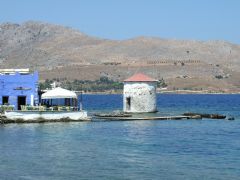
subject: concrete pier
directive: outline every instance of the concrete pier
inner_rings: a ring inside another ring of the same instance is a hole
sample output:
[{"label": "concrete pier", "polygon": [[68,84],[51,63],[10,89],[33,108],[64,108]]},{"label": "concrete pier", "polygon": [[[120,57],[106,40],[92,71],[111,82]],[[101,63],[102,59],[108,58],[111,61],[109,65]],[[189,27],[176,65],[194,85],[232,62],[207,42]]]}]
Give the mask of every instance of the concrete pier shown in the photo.
[{"label": "concrete pier", "polygon": [[124,121],[141,120],[176,120],[193,119],[202,119],[198,116],[169,116],[153,117],[116,117],[112,116],[106,117],[108,116],[100,117],[99,116],[95,118],[100,119],[110,120],[117,121]]}]

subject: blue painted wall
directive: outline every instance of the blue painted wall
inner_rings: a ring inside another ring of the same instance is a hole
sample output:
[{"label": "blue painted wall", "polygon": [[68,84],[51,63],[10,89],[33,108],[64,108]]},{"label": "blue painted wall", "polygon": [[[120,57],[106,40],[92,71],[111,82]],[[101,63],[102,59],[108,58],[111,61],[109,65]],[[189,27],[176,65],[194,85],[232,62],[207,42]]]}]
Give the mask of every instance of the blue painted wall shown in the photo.
[{"label": "blue painted wall", "polygon": [[17,72],[13,75],[0,74],[0,103],[2,106],[2,97],[5,96],[9,96],[9,101],[8,101],[10,105],[14,105],[14,109],[17,110],[18,106],[18,96],[26,96],[26,104],[31,104],[31,95],[33,95],[34,99],[34,105],[38,104],[39,97],[38,96],[38,78],[39,80],[38,72],[36,72],[29,74],[21,74]]}]

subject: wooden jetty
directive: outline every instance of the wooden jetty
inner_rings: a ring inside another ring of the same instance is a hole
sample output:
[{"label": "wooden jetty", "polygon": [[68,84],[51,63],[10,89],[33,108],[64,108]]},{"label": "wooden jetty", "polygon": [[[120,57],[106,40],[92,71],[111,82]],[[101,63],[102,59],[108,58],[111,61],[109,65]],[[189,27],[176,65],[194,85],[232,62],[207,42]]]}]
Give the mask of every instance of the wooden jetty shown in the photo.
[{"label": "wooden jetty", "polygon": [[122,117],[116,116],[118,117],[110,116],[98,116],[95,118],[99,119],[115,121],[125,121],[142,120],[175,120],[192,119],[202,119],[198,116],[165,116],[151,117],[147,116],[149,117],[132,117],[134,116],[128,117]]},{"label": "wooden jetty", "polygon": [[109,118],[107,117],[132,117],[132,115],[130,114],[120,112],[122,113],[117,113],[113,112],[115,113],[104,113],[106,114],[100,113],[94,114],[95,117],[105,118],[105,117]]},{"label": "wooden jetty", "polygon": [[143,120],[175,120],[198,119],[203,119],[201,118],[210,119],[224,119],[227,117],[224,115],[214,114],[210,114],[192,113],[184,113],[183,115],[173,116],[142,116],[142,117],[131,115],[133,114],[126,114],[120,113],[122,114],[112,113],[114,114],[108,113],[110,114],[98,114],[94,116],[94,118],[103,120],[112,121],[124,121]]}]

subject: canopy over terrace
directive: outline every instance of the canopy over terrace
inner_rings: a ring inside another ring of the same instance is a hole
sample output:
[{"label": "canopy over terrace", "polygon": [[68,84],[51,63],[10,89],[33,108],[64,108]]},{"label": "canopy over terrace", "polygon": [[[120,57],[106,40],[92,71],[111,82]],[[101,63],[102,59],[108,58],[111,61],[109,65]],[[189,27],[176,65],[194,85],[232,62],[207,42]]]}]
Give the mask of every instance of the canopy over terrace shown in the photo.
[{"label": "canopy over terrace", "polygon": [[72,91],[67,90],[59,87],[56,88],[51,90],[50,90],[45,93],[43,93],[41,97],[42,101],[42,104],[48,106],[46,107],[59,106],[69,106],[76,107],[73,109],[77,109],[77,98],[78,98],[76,93]]},{"label": "canopy over terrace", "polygon": [[62,88],[60,87],[58,87],[52,90],[47,91],[47,92],[42,94],[41,99],[57,99],[68,98],[72,98],[77,99],[77,97],[76,93],[73,92]]}]

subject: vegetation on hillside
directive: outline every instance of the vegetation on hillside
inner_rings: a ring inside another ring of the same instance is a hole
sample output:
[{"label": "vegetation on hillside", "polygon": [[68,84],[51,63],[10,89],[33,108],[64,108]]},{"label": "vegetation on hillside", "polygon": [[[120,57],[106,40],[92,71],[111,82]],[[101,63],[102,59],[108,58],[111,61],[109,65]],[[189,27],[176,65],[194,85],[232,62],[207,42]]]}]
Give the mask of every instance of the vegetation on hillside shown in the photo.
[{"label": "vegetation on hillside", "polygon": [[103,76],[104,77],[100,77],[100,79],[92,81],[90,80],[78,80],[76,79],[72,81],[66,80],[53,79],[51,80],[46,79],[45,82],[40,83],[39,85],[40,89],[47,89],[51,88],[51,84],[54,82],[55,82],[62,87],[67,89],[75,91],[94,92],[114,91],[118,91],[123,89],[123,83],[121,82],[117,82],[112,80],[107,77]]},{"label": "vegetation on hillside", "polygon": [[159,80],[157,86],[159,88],[163,88],[167,87],[167,85],[164,79],[163,78]]},{"label": "vegetation on hillside", "polygon": [[[116,81],[112,80],[105,76],[103,76],[98,79],[99,80],[90,81],[92,80],[78,80],[76,79],[72,81],[70,81],[66,79],[62,80],[56,79],[51,79],[53,80],[46,79],[45,82],[41,82],[39,85],[39,86],[41,90],[45,89],[49,89],[51,88],[53,83],[56,82],[56,85],[71,90],[75,91],[94,92],[102,92],[109,91],[118,92],[123,90],[123,83],[121,82]],[[161,79],[160,79],[157,86],[160,87],[166,87],[167,85],[164,80],[163,78]]]}]

